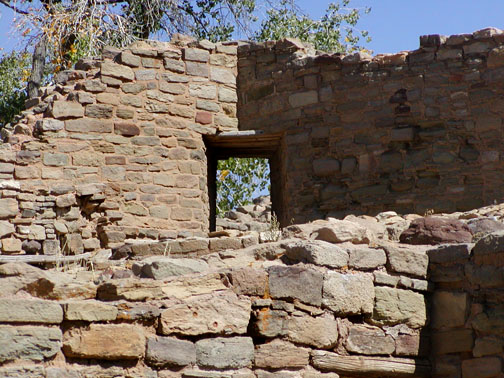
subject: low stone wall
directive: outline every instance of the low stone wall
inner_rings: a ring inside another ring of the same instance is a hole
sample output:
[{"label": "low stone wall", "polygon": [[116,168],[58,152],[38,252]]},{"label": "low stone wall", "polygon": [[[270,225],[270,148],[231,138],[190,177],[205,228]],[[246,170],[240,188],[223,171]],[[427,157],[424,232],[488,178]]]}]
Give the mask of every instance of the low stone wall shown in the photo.
[{"label": "low stone wall", "polygon": [[[87,377],[91,376],[172,377],[275,377],[402,376],[429,376],[426,293],[431,289],[426,281],[428,261],[426,250],[432,247],[398,244],[396,230],[407,228],[409,221],[388,214],[379,221],[370,219],[321,221],[286,228],[280,241],[259,244],[254,236],[223,236],[209,239],[215,251],[198,258],[172,258],[168,249],[151,245],[149,249],[155,256],[144,258],[138,254],[116,262],[111,261],[99,271],[45,271],[23,264],[12,263],[0,265],[0,341],[0,377]],[[375,222],[373,232],[358,222]]]}]

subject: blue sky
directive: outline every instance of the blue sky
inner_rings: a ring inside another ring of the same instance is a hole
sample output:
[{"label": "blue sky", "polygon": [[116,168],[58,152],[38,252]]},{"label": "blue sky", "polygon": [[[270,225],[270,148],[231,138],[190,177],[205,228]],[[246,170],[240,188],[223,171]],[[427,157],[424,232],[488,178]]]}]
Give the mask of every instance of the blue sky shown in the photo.
[{"label": "blue sky", "polygon": [[[403,50],[412,50],[418,48],[420,35],[427,34],[450,34],[469,33],[490,26],[504,28],[504,1],[499,0],[358,0],[352,0],[351,5],[355,7],[363,7],[368,6],[372,8],[371,14],[363,16],[358,26],[361,29],[368,30],[374,40],[366,47],[375,53],[397,52]],[[0,5],[0,47],[8,51],[16,46],[16,41],[9,36],[12,17],[12,12]],[[298,0],[300,7],[315,17],[320,17],[330,1],[322,0]]]}]

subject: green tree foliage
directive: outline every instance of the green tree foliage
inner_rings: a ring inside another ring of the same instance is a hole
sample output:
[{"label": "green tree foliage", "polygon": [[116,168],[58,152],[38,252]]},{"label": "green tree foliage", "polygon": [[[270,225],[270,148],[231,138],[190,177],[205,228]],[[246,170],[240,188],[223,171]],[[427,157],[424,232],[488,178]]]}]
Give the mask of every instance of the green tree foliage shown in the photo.
[{"label": "green tree foliage", "polygon": [[356,30],[356,26],[362,14],[370,13],[370,8],[358,9],[349,7],[350,0],[344,0],[330,3],[327,8],[325,13],[319,20],[315,20],[293,7],[291,2],[287,0],[282,0],[280,9],[268,9],[266,19],[262,22],[261,26],[255,36],[258,41],[273,40],[278,40],[287,37],[293,37],[312,44],[316,49],[324,51],[343,52],[347,52],[362,49],[358,44],[361,37],[366,39],[368,43],[370,39],[367,31]]},{"label": "green tree foliage", "polygon": [[217,172],[217,198],[216,203],[217,215],[223,215],[225,212],[250,203],[252,199],[264,190],[270,191],[269,178],[269,168],[267,159],[259,158],[232,158],[225,160],[218,160]]},{"label": "green tree foliage", "polygon": [[4,54],[0,59],[0,128],[13,120],[14,116],[20,113],[24,108],[24,104],[26,97],[26,81],[31,60],[30,54],[19,52],[12,52],[9,54]]}]

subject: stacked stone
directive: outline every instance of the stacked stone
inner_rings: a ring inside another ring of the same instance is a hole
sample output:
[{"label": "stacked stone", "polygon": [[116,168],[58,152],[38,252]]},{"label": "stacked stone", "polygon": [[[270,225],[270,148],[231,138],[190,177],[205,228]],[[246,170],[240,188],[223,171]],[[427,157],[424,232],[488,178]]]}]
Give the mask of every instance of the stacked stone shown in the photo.
[{"label": "stacked stone", "polygon": [[429,209],[447,212],[470,209],[502,200],[504,196],[503,176],[494,174],[503,168],[500,146],[502,142],[502,120],[504,116],[503,90],[500,84],[504,62],[504,34],[500,29],[488,28],[473,33],[447,37],[438,35],[421,36],[419,50],[394,54],[381,54],[374,57],[364,52],[347,55],[316,52],[294,40],[248,44],[239,47],[239,117],[241,129],[284,133],[282,173],[283,193],[289,193],[283,204],[286,210],[283,220],[300,223],[332,215],[339,217],[358,211],[369,214],[391,209],[403,213],[423,213]]},{"label": "stacked stone", "polygon": [[504,231],[496,231],[483,237],[475,244],[443,245],[429,252],[431,279],[437,286],[432,299],[432,321],[434,369],[436,376],[460,376],[467,377],[498,376],[502,374],[503,367],[501,358],[504,345],[502,337],[502,299],[499,292],[503,284],[502,273],[502,263]]},{"label": "stacked stone", "polygon": [[109,376],[129,374],[140,377],[334,377],[351,375],[368,376],[416,376],[430,374],[426,334],[427,310],[425,295],[431,289],[426,282],[429,246],[416,246],[390,242],[354,221],[330,219],[287,228],[284,232],[286,238],[277,242],[258,244],[239,237],[216,238],[213,253],[193,258],[174,258],[165,252],[136,261],[130,270],[119,268],[98,272],[66,273],[40,270],[24,264],[7,264],[0,266],[0,337],[3,341],[0,351],[0,377],[28,374],[35,377],[100,375]]},{"label": "stacked stone", "polygon": [[[207,163],[203,135],[237,129],[236,108],[236,42],[214,44],[209,42],[180,39],[169,43],[137,43],[122,51],[110,48],[104,50],[102,59],[88,59],[78,62],[75,69],[58,73],[55,86],[42,90],[42,96],[27,103],[30,108],[11,132],[6,128],[2,135],[7,142],[0,152],[0,181],[4,186],[0,200],[0,219],[7,219],[17,230],[3,233],[0,238],[7,238],[1,252],[20,252],[23,240],[33,240],[44,244],[46,240],[55,240],[70,253],[120,246],[128,239],[163,239],[205,234],[208,229]],[[57,245],[45,248],[35,248],[38,252],[55,253]],[[35,227],[39,231],[33,239],[27,232],[27,227]]]},{"label": "stacked stone", "polygon": [[253,204],[239,206],[237,209],[226,212],[223,217],[218,217],[216,221],[217,230],[229,230],[252,231],[262,232],[270,230],[273,227],[272,222],[272,216],[271,201],[269,196],[261,196],[253,200]]}]

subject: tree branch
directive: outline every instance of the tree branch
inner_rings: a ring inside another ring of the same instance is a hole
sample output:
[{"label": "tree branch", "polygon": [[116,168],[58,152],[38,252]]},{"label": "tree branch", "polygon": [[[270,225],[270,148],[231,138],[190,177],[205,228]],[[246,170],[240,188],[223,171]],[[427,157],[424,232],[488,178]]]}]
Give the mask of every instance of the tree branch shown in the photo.
[{"label": "tree branch", "polygon": [[29,15],[29,12],[26,11],[17,7],[12,4],[10,4],[8,0],[0,0],[0,4],[2,4],[7,7],[11,9],[16,13],[25,15]]}]

